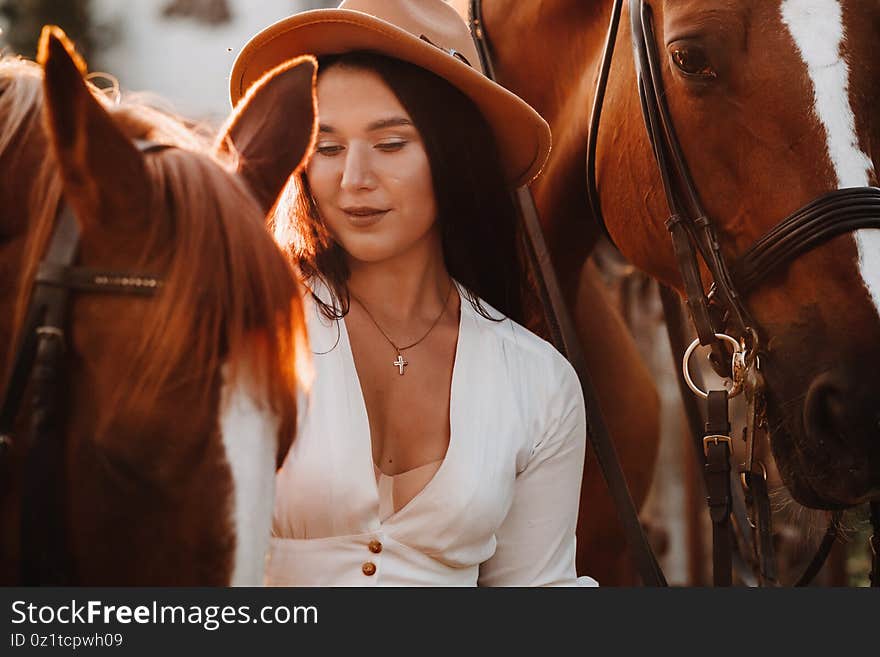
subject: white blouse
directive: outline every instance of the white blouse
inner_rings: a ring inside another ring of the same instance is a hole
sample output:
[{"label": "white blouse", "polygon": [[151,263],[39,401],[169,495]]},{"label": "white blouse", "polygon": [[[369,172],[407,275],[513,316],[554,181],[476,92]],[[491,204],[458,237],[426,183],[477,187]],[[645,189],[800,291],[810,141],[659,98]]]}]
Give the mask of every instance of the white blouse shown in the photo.
[{"label": "white blouse", "polygon": [[[461,295],[460,323],[451,384],[449,445],[446,456],[428,484],[404,506],[381,520],[379,491],[374,470],[368,418],[344,320],[329,321],[310,298],[305,301],[315,378],[297,437],[277,477],[273,532],[266,574],[267,584],[282,586],[512,586],[596,584],[592,579],[575,574],[575,531],[585,450],[585,411],[579,380],[567,360],[545,341],[510,320],[490,322]],[[501,314],[483,303],[493,317]],[[327,288],[318,288],[324,300]]]}]

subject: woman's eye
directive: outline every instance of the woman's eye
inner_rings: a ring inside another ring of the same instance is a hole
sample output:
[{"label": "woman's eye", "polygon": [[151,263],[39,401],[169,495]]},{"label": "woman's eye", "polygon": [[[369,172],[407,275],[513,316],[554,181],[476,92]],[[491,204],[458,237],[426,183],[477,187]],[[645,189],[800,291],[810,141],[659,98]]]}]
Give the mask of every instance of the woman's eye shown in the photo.
[{"label": "woman's eye", "polygon": [[396,141],[392,142],[382,142],[377,144],[376,148],[382,151],[388,152],[392,152],[401,150],[407,143],[406,141]]},{"label": "woman's eye", "polygon": [[701,48],[694,46],[677,45],[673,44],[669,50],[673,62],[679,70],[688,76],[704,79],[713,79],[717,77],[717,73],[713,68],[705,51]]},{"label": "woman's eye", "polygon": [[339,145],[322,145],[320,144],[316,146],[316,152],[322,155],[328,156],[332,156],[340,153],[343,149],[343,147]]}]

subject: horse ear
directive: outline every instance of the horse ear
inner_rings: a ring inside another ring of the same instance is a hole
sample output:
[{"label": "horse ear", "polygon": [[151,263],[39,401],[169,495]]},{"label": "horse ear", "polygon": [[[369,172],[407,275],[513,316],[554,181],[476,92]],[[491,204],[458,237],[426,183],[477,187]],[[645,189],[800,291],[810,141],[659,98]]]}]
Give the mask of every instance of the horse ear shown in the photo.
[{"label": "horse ear", "polygon": [[317,77],[317,60],[311,56],[303,56],[287,62],[269,72],[253,85],[237,105],[218,139],[219,151],[233,151],[239,157],[239,170],[266,212],[271,209],[291,174],[301,166],[311,152],[317,131],[317,110],[315,90]]},{"label": "horse ear", "polygon": [[132,216],[133,204],[143,196],[134,193],[146,178],[142,155],[116,124],[97,98],[93,96],[84,79],[85,64],[61,29],[55,26],[46,26],[42,30],[38,52],[38,61],[44,69],[44,89],[46,98],[44,117],[54,152],[62,173],[66,201],[71,204],[83,228],[102,219],[128,218]]}]

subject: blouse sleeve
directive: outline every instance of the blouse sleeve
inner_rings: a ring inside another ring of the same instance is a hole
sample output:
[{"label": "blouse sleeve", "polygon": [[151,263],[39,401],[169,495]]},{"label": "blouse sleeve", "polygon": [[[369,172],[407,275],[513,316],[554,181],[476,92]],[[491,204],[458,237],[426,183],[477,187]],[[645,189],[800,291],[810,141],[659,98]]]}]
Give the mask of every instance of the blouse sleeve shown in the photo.
[{"label": "blouse sleeve", "polygon": [[497,546],[494,555],[480,566],[479,586],[535,586],[574,585],[593,581],[586,578],[577,579],[575,567],[575,537],[586,442],[585,408],[580,383],[571,365],[560,356],[563,366],[562,382],[557,382],[547,407],[545,431],[535,443],[525,468],[516,476],[512,506],[496,533]]}]

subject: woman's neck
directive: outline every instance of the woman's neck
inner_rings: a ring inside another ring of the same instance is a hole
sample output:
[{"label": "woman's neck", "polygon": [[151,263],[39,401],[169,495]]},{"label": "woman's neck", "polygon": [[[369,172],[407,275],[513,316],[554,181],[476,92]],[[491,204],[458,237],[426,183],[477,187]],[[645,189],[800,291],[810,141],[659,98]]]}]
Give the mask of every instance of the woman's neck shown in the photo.
[{"label": "woman's neck", "polygon": [[431,240],[421,248],[414,248],[393,258],[379,262],[364,262],[350,259],[349,264],[351,274],[348,283],[349,291],[374,314],[395,322],[410,322],[435,317],[447,301],[451,280],[445,265],[439,241]]}]

